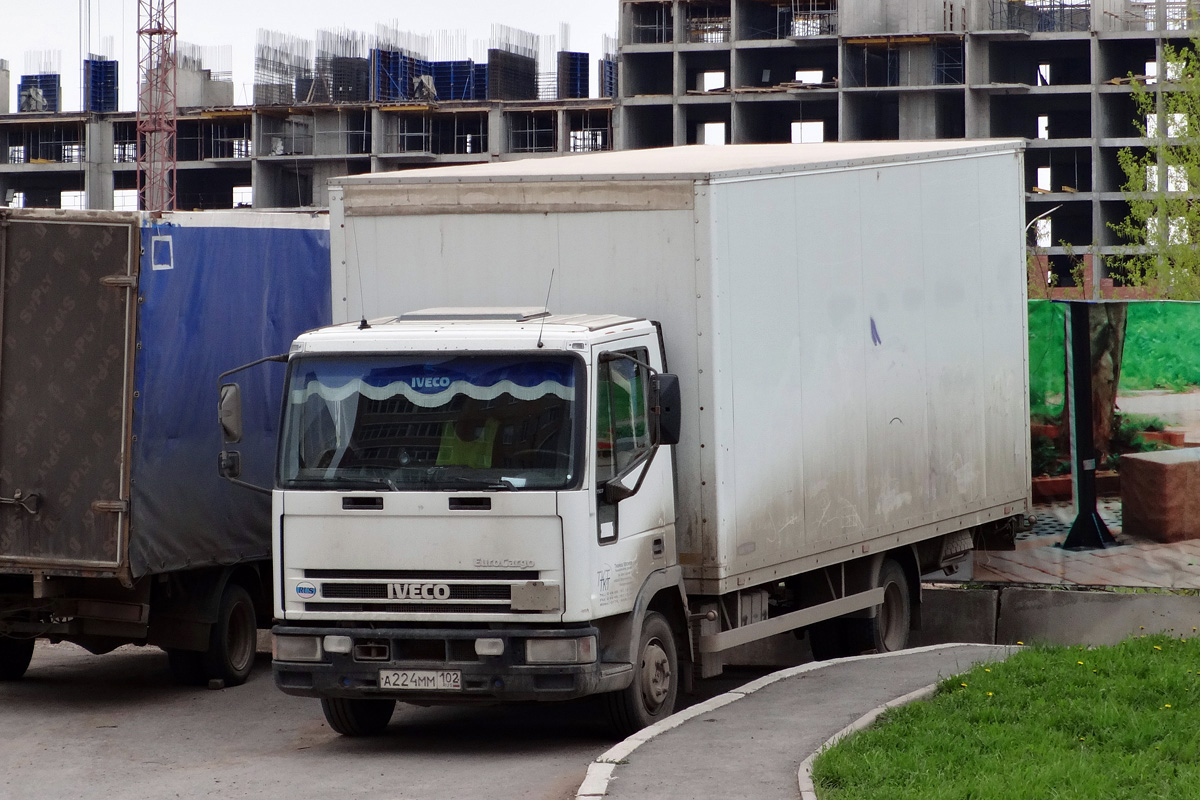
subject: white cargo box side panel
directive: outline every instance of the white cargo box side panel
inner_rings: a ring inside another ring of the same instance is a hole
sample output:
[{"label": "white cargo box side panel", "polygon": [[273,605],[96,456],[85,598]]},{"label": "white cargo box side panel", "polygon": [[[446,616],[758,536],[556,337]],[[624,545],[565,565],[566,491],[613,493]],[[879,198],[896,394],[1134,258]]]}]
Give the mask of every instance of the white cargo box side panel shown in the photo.
[{"label": "white cargo box side panel", "polygon": [[1023,251],[1019,153],[1005,152],[773,178],[714,182],[715,334],[712,339],[717,390],[715,468],[717,524],[705,526],[705,564],[688,572],[702,591],[723,591],[770,577],[938,534],[938,522],[990,518],[1019,512],[1027,501],[1028,454]]},{"label": "white cargo box side panel", "polygon": [[[707,281],[708,254],[699,257],[697,247],[704,247],[692,201],[695,186],[690,180],[677,182],[687,196],[686,208],[574,212],[542,211],[537,184],[522,185],[528,213],[488,212],[490,192],[501,196],[512,190],[502,184],[472,183],[461,188],[476,202],[469,212],[420,213],[420,207],[404,207],[403,213],[355,215],[353,188],[333,189],[331,213],[333,264],[334,323],[357,320],[363,312],[371,319],[426,307],[461,306],[542,306],[554,271],[548,306],[555,313],[613,313],[661,321],[669,369],[679,375],[685,405],[683,441],[676,449],[676,463],[680,477],[677,510],[678,549],[685,554],[702,546],[696,532],[702,516],[700,448],[702,418],[696,407],[705,405],[696,379],[704,367],[697,361],[697,297],[709,290],[697,287],[698,273]],[[403,186],[407,201],[424,187]],[[561,185],[549,187],[557,198],[564,191]],[[609,189],[620,194],[622,183],[610,183]],[[342,190],[346,193],[345,206],[339,201]],[[700,554],[681,556],[699,561]],[[677,201],[682,192],[669,192]]]}]

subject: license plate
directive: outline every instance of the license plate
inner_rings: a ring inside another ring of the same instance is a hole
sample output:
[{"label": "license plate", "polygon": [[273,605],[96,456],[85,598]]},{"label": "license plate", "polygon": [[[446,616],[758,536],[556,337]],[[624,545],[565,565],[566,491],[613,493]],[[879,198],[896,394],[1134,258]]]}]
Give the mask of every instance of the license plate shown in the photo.
[{"label": "license plate", "polygon": [[425,670],[381,670],[379,674],[379,688],[383,689],[404,690],[461,690],[461,671]]}]

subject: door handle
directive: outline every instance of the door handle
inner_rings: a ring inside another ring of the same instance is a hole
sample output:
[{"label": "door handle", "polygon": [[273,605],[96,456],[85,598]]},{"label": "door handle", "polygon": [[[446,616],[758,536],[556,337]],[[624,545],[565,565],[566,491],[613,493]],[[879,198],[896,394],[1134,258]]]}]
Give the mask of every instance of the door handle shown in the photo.
[{"label": "door handle", "polygon": [[26,495],[19,489],[14,491],[12,498],[0,497],[0,505],[15,505],[32,515],[36,515],[40,507],[40,495],[36,493],[32,492]]}]

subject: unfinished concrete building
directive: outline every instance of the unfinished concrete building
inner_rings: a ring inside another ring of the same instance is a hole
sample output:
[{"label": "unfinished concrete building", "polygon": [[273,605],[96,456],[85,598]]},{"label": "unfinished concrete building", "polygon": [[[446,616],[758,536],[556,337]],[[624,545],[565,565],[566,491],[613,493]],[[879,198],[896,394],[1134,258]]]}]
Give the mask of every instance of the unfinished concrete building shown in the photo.
[{"label": "unfinished concrete building", "polygon": [[[1160,75],[1163,43],[1186,44],[1198,12],[1196,0],[696,0],[621,0],[619,110],[615,126],[618,148],[638,148],[688,144],[981,137],[1023,137],[1029,140],[1026,158],[1027,217],[1031,222],[1031,239],[1043,247],[1061,283],[1069,283],[1072,256],[1110,254],[1119,243],[1107,224],[1126,215],[1117,151],[1140,146],[1128,76]],[[1098,288],[1103,271],[1089,271]]]},{"label": "unfinished concrete building", "polygon": [[[343,31],[319,31],[315,42],[263,31],[257,52],[253,105],[236,106],[228,67],[207,68],[214,54],[182,44],[177,68],[177,204],[180,209],[321,207],[327,205],[326,184],[329,177],[440,164],[466,163],[613,149],[612,96],[588,97],[584,54],[565,53],[552,59],[567,68],[560,81],[553,71],[551,98],[540,98],[536,35],[494,25],[494,41],[477,62],[464,58],[431,60],[411,45],[429,46],[430,39],[382,28],[374,37]],[[137,127],[134,113],[19,111],[11,114],[9,98],[0,94],[0,206],[137,209]],[[599,59],[600,75],[616,75],[614,52]],[[7,78],[7,62],[0,62],[0,78]],[[614,79],[600,86],[615,94]]]}]

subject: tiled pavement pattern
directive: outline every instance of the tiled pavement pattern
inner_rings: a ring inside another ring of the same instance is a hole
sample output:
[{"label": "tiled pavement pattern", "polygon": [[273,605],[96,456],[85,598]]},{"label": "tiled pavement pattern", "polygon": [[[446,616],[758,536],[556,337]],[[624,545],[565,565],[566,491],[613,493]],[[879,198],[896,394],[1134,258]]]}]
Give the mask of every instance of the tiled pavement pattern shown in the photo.
[{"label": "tiled pavement pattern", "polygon": [[1032,532],[1020,535],[1014,551],[976,551],[973,580],[984,582],[996,581],[1029,584],[1066,584],[1092,586],[1158,587],[1167,588],[1200,588],[1200,539],[1166,544],[1124,534],[1121,529],[1121,505],[1118,497],[1100,498],[1098,509],[1117,541],[1116,546],[1094,551],[1067,551],[1058,546],[1065,539],[1074,518],[1071,502],[1034,505],[1033,513],[1039,518]]}]

